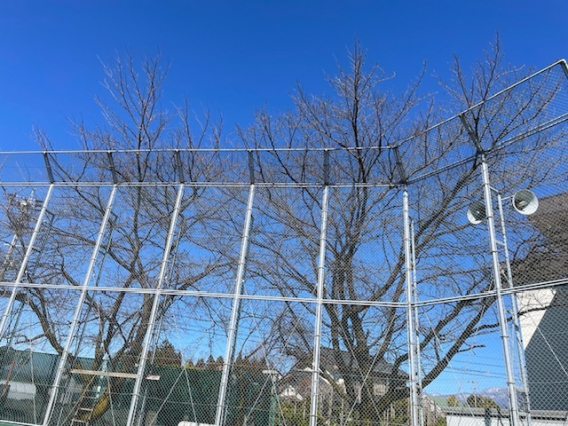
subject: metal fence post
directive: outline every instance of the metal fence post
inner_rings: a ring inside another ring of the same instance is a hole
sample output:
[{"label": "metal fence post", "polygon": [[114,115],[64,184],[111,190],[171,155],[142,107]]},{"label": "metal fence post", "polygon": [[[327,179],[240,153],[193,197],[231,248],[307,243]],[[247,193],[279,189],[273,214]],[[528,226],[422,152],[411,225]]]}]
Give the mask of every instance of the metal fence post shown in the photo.
[{"label": "metal fence post", "polygon": [[146,333],[139,363],[127,420],[126,426],[132,426],[135,418],[139,395],[145,370],[149,350],[154,332],[155,324],[161,297],[162,289],[167,273],[170,253],[173,243],[177,220],[180,212],[181,204],[185,187],[183,182],[179,186],[175,206],[173,211],[167,236],[158,281],[150,315],[148,327]]},{"label": "metal fence post", "polygon": [[320,234],[320,239],[318,265],[317,301],[314,339],[313,360],[310,418],[310,426],[317,426],[318,403],[319,393],[319,381],[320,359],[321,342],[323,309],[323,303],[325,279],[325,260],[327,236],[328,213],[329,195],[329,152],[324,150],[324,188],[322,202],[322,222]]},{"label": "metal fence post", "polygon": [[[512,313],[512,326],[514,330],[514,336],[515,348],[519,358],[521,380],[524,394],[525,393],[526,418],[528,426],[532,426],[530,398],[530,392],[528,380],[525,353],[521,328],[519,317],[519,310],[517,292],[511,293]],[[502,198],[499,193],[497,197],[500,220],[500,223],[504,249],[507,277],[509,286],[512,290],[514,286],[512,272],[505,223]]]},{"label": "metal fence post", "polygon": [[418,421],[420,426],[424,426],[425,422],[424,413],[424,402],[422,376],[422,362],[421,349],[419,337],[419,315],[418,306],[419,298],[417,288],[416,265],[416,254],[414,221],[410,220],[410,227],[411,248],[412,262],[412,279],[413,301],[414,305],[413,310],[415,329],[414,328],[415,335],[418,339],[415,346],[416,352],[416,368],[417,378],[418,400]]},{"label": "metal fence post", "polygon": [[215,421],[215,425],[220,426],[225,424],[228,387],[230,372],[233,361],[239,321],[242,289],[244,280],[252,220],[252,215],[255,192],[255,187],[254,182],[251,182],[250,187],[242,239],[240,255],[239,259],[231,317],[229,326],[227,344],[221,380],[218,397]]},{"label": "metal fence post", "polygon": [[19,284],[20,284],[27,269],[27,266],[31,255],[44,218],[45,216],[54,187],[54,183],[52,182],[44,199],[44,201],[33,231],[26,251],[18,272],[12,291],[11,295],[0,323],[0,339],[4,337],[6,324],[8,317],[9,316],[17,296]]},{"label": "metal fence post", "polygon": [[417,381],[418,377],[416,362],[416,358],[417,352],[416,347],[414,321],[414,308],[413,304],[414,298],[413,293],[413,259],[411,249],[410,220],[409,215],[408,192],[406,186],[403,192],[403,209],[405,265],[407,325],[409,364],[409,381],[411,401],[411,426],[419,426],[419,410]]},{"label": "metal fence post", "polygon": [[484,155],[482,154],[481,159],[483,186],[487,220],[489,230],[491,254],[492,258],[493,274],[497,303],[499,317],[499,321],[507,379],[512,426],[520,426],[518,411],[518,407],[513,368],[509,349],[510,347],[506,315],[502,292],[501,273],[495,229],[492,193],[492,189],[490,185],[488,166]]},{"label": "metal fence post", "polygon": [[85,277],[83,282],[79,300],[77,304],[73,319],[71,323],[66,343],[59,362],[51,393],[44,417],[43,425],[46,426],[49,422],[50,417],[56,401],[60,384],[62,379],[70,349],[72,343],[74,338],[75,331],[78,325],[80,316],[86,297],[89,284],[93,274],[99,251],[101,247],[105,232],[114,203],[118,187],[114,185],[108,200],[104,215],[100,225],[97,237]]}]

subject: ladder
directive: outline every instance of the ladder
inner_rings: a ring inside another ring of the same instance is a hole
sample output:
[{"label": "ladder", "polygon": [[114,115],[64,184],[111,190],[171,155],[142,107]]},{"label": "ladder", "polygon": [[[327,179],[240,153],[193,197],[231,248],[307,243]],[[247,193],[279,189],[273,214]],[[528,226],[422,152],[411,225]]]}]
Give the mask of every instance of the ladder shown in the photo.
[{"label": "ladder", "polygon": [[[79,398],[80,404],[75,410],[73,418],[70,424],[72,426],[89,426],[95,406],[99,398],[98,392],[92,389],[91,388],[88,395],[85,393]],[[138,374],[130,373],[100,371],[81,369],[72,369],[68,372],[72,374],[78,374],[86,376],[114,377],[118,377],[130,379],[135,379]],[[155,379],[147,378],[150,380],[157,380]]]},{"label": "ladder", "polygon": [[79,406],[75,410],[73,418],[71,421],[71,426],[88,426],[91,420],[93,411],[96,404],[98,400],[98,396],[96,395],[96,391],[90,390],[88,395],[84,394],[80,397],[79,402]]}]

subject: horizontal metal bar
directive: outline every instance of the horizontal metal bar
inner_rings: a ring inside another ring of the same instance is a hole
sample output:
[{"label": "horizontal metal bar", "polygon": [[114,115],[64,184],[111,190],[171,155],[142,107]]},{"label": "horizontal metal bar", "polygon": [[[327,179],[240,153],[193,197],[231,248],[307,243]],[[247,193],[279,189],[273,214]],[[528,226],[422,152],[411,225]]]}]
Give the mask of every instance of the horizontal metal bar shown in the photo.
[{"label": "horizontal metal bar", "polygon": [[[549,281],[526,285],[519,286],[511,288],[502,289],[501,294],[505,295],[522,293],[535,290],[549,289],[568,284],[568,278],[562,279],[553,281]],[[455,296],[447,298],[434,299],[429,301],[424,301],[418,302],[414,305],[421,307],[422,306],[431,306],[441,304],[454,303],[466,300],[470,300],[496,296],[495,290],[476,294],[460,296]]]},{"label": "horizontal metal bar", "polygon": [[[190,290],[180,290],[164,289],[159,293],[163,296],[177,296],[207,298],[231,299],[235,297],[233,293],[220,293]],[[239,298],[250,300],[284,302],[307,303],[317,303],[317,299],[313,298],[286,296],[275,296],[249,295],[243,294]],[[388,307],[404,307],[406,303],[392,302],[353,300],[324,299],[324,304],[341,304],[373,306]],[[100,286],[91,288],[87,291],[98,292],[107,292],[137,294],[157,294],[156,289],[127,288],[115,287],[103,287]],[[71,291],[81,291],[81,287],[65,285],[30,283],[19,284],[19,288],[52,289]],[[15,284],[8,282],[0,282],[0,288],[5,287],[13,287]]]},{"label": "horizontal metal bar", "polygon": [[[194,182],[184,184],[187,187],[242,188],[250,187],[250,182]],[[254,184],[258,187],[267,188],[323,188],[325,185],[321,183],[296,183],[292,182],[288,183],[283,182],[279,183],[260,183]],[[327,186],[331,188],[381,188],[390,189],[398,187],[398,184],[388,183],[338,183]],[[115,185],[111,182],[87,182],[56,182],[52,184],[57,188],[104,187],[111,187]],[[116,186],[120,187],[175,187],[179,185],[179,182],[122,182]],[[49,182],[16,182],[2,181],[2,187],[47,187],[51,185]]]},{"label": "horizontal metal bar", "polygon": [[[481,299],[496,296],[496,291],[489,291],[466,295],[461,295],[418,302],[414,305],[420,307],[459,302],[465,300]],[[356,300],[337,299],[323,299],[323,303],[327,305],[351,305],[377,307],[384,307],[405,308],[407,303],[395,302]],[[568,278],[558,280],[548,281],[503,289],[501,294],[516,294],[529,291],[553,288],[564,285],[568,285]],[[231,293],[219,293],[200,291],[165,289],[161,291],[161,296],[174,296],[231,299],[235,296]],[[286,296],[274,296],[252,295],[242,294],[240,298],[248,300],[303,303],[316,304],[318,299],[313,298]],[[115,287],[99,287],[90,287],[88,291],[95,292],[108,292],[138,294],[156,294],[156,289],[127,288]],[[65,285],[30,283],[20,283],[17,288],[53,289],[75,291],[81,291],[81,287]],[[11,282],[0,282],[0,288],[5,287],[11,288],[16,285]]]},{"label": "horizontal metal bar", "polygon": [[173,153],[178,150],[181,153],[204,153],[219,152],[226,153],[271,152],[275,153],[280,152],[319,152],[323,151],[340,152],[353,152],[365,150],[369,150],[378,151],[391,149],[395,147],[393,144],[384,146],[356,147],[358,146],[329,148],[309,147],[270,148],[206,148],[162,149],[121,149],[109,150],[105,149],[89,150],[60,150],[38,151],[24,150],[26,151],[0,151],[0,155],[20,155],[41,154],[45,153],[54,155],[61,154],[104,154],[109,152],[119,154],[142,153]]},{"label": "horizontal metal bar", "polygon": [[97,376],[111,377],[124,378],[128,378],[135,379],[138,375],[135,373],[129,373],[113,372],[97,371],[93,370],[75,369],[71,369],[69,373],[74,374],[86,375]]}]

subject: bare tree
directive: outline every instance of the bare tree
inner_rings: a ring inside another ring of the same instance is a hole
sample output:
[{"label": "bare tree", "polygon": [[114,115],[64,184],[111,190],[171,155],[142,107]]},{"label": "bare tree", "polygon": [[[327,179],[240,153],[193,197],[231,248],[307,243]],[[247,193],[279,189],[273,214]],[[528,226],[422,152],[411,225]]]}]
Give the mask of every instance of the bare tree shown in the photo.
[{"label": "bare tree", "polygon": [[[211,124],[208,116],[196,122],[185,105],[171,113],[162,105],[161,90],[166,74],[158,59],[145,61],[139,69],[130,57],[105,70],[110,103],[99,101],[107,124],[93,130],[79,122],[73,127],[84,149],[75,153],[46,153],[55,187],[37,240],[46,242],[32,256],[15,300],[33,317],[28,340],[45,342],[63,358],[57,383],[60,393],[78,383],[82,394],[73,412],[54,395],[53,423],[62,424],[74,417],[100,419],[122,393],[129,395],[133,380],[143,381],[154,356],[165,347],[182,356],[179,362],[222,355],[228,325],[238,259],[246,258],[246,285],[242,293],[260,295],[235,306],[237,315],[234,359],[254,359],[254,372],[264,376],[263,389],[275,393],[276,370],[311,366],[320,250],[324,188],[330,189],[323,298],[322,377],[333,389],[326,407],[330,414],[369,420],[382,415],[392,404],[408,395],[404,370],[409,358],[406,299],[407,265],[403,227],[403,198],[409,196],[412,221],[412,249],[420,300],[451,298],[447,302],[424,304],[416,308],[424,387],[436,379],[458,353],[470,350],[469,337],[497,326],[489,313],[495,300],[485,230],[472,228],[464,215],[468,205],[481,196],[480,162],[488,161],[498,190],[554,183],[564,178],[551,172],[561,161],[562,154],[540,172],[531,167],[552,145],[564,153],[560,134],[547,124],[547,112],[561,88],[549,74],[494,97],[494,93],[523,77],[518,71],[504,68],[498,45],[468,80],[458,61],[454,69],[456,81],[447,85],[447,96],[465,112],[445,122],[433,96],[420,96],[421,76],[401,97],[382,90],[389,78],[377,67],[366,70],[364,53],[356,46],[348,69],[329,79],[334,94],[322,99],[298,90],[295,111],[276,118],[261,112],[254,127],[238,132],[253,156],[251,170],[246,155],[221,151],[221,129]],[[41,200],[30,209],[23,194],[6,193],[20,204],[7,203],[6,228],[16,235],[10,260],[24,257]],[[257,182],[248,253],[239,253],[245,200]],[[526,223],[517,237],[515,259],[526,257],[534,231]],[[186,344],[196,350],[210,344],[209,354],[187,354],[175,344],[174,329],[182,327]],[[110,374],[104,392],[91,404],[88,399],[102,370]],[[207,297],[179,296],[188,289],[212,292]],[[48,152],[52,146],[45,134],[37,134],[41,144]],[[10,323],[2,336],[11,345]],[[94,265],[89,276],[85,264]],[[144,385],[134,393],[144,395]],[[258,360],[269,365],[263,371]],[[93,411],[78,412],[91,405]]]},{"label": "bare tree", "polygon": [[[553,76],[492,98],[492,95],[522,78],[518,70],[503,67],[499,43],[475,69],[469,80],[457,59],[454,69],[455,81],[446,86],[449,97],[464,113],[440,124],[444,112],[437,108],[432,97],[419,96],[420,78],[400,98],[382,90],[386,79],[377,66],[366,72],[365,55],[357,45],[351,56],[350,70],[340,68],[338,76],[329,80],[334,94],[324,98],[309,96],[300,89],[295,99],[295,111],[277,118],[260,112],[256,125],[239,133],[249,147],[275,149],[268,154],[260,151],[257,160],[262,182],[285,181],[299,185],[292,189],[266,189],[260,202],[262,213],[254,219],[259,232],[250,253],[251,278],[284,296],[314,297],[316,291],[323,183],[330,185],[325,291],[323,345],[333,352],[333,370],[322,367],[321,374],[336,387],[336,392],[361,419],[377,419],[393,402],[408,395],[402,366],[409,360],[405,303],[405,257],[403,235],[403,191],[409,192],[419,293],[422,299],[462,296],[462,300],[420,308],[420,343],[425,387],[437,378],[458,353],[472,349],[467,340],[476,333],[496,327],[495,319],[487,314],[495,300],[494,296],[467,298],[493,290],[485,230],[473,229],[464,215],[472,200],[482,199],[480,161],[485,154],[499,187],[510,189],[530,182],[533,187],[549,179],[529,168],[511,166],[511,157],[531,144],[533,153],[523,161],[535,161],[546,145],[539,145],[546,135],[532,132],[533,139],[521,147],[512,143],[529,128],[536,128],[547,120],[545,112],[560,90]],[[275,321],[272,344],[299,361],[312,356],[315,303],[287,304]],[[328,149],[330,165],[326,173],[324,155],[309,149]],[[546,134],[548,147],[560,140],[559,134]],[[527,240],[535,233],[526,232],[523,237]],[[450,343],[439,344],[441,335]],[[337,371],[343,384],[337,382]]]},{"label": "bare tree", "polygon": [[[215,311],[215,301],[202,302],[196,298],[182,299],[173,295],[159,296],[153,291],[159,286],[168,290],[207,289],[217,280],[232,278],[233,265],[220,249],[229,250],[238,237],[229,229],[213,238],[210,230],[219,228],[217,221],[231,206],[229,193],[190,186],[180,195],[182,181],[216,181],[223,171],[216,156],[195,156],[186,149],[219,146],[221,128],[211,123],[207,115],[200,122],[191,117],[187,105],[170,113],[162,104],[162,86],[167,73],[159,58],[144,61],[140,66],[130,57],[118,59],[114,67],[104,67],[106,77],[103,84],[110,96],[111,104],[98,100],[107,124],[91,131],[82,121],[74,124],[75,133],[84,150],[71,158],[50,153],[49,159],[55,181],[70,184],[55,189],[49,207],[52,223],[41,228],[47,242],[42,249],[41,259],[26,281],[51,285],[47,288],[30,288],[18,294],[17,300],[30,309],[38,320],[33,329],[40,334],[35,339],[46,340],[56,353],[67,357],[64,380],[78,380],[82,386],[81,397],[76,407],[91,407],[93,411],[85,410],[80,417],[94,419],[102,416],[121,393],[140,362],[150,325],[155,323],[151,347],[159,348],[160,339],[171,337],[171,305],[183,303],[189,312],[206,317]],[[65,347],[78,293],[59,290],[57,284],[82,288],[85,278],[85,260],[91,257],[112,193],[117,189],[97,257],[94,274],[87,278],[90,287],[120,287],[126,291],[86,291],[70,349]],[[92,404],[93,387],[99,378],[87,372],[104,370],[117,373],[111,376],[105,392]],[[173,213],[176,208],[179,212],[167,261],[167,270],[162,278],[163,258]],[[18,236],[22,257],[33,226],[12,223],[28,237]],[[51,144],[46,135],[40,132],[37,137],[44,149],[51,150]],[[177,156],[159,150],[173,147],[187,150]],[[85,181],[114,183],[113,187],[106,185],[83,185]],[[152,308],[157,297],[158,317],[153,317]],[[196,137],[192,127],[197,123],[200,127]],[[120,150],[111,158],[106,152]],[[128,293],[133,289],[140,289],[140,294]]]}]

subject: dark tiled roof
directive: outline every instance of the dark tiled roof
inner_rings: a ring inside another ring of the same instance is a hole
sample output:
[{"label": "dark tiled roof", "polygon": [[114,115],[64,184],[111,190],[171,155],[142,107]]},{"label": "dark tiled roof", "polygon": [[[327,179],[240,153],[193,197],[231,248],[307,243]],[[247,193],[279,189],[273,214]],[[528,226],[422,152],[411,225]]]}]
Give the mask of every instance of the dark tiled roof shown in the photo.
[{"label": "dark tiled roof", "polygon": [[568,192],[558,195],[547,197],[539,200],[539,208],[534,214],[529,216],[529,220],[544,238],[542,242],[534,241],[534,249],[523,259],[519,259],[511,263],[514,284],[520,286],[533,283],[558,280],[568,278]]},{"label": "dark tiled roof", "polygon": [[529,216],[530,222],[546,237],[547,241],[553,244],[557,250],[568,251],[568,193],[561,194],[544,198],[539,200],[539,205],[538,209],[534,214]]},{"label": "dark tiled roof", "polygon": [[[355,372],[361,372],[361,369],[355,357],[352,352],[344,351],[340,351],[337,355],[333,348],[321,348],[321,362],[322,368],[330,372],[334,371],[336,364],[337,366],[339,360],[336,360],[336,356],[340,356],[343,363],[347,366],[351,366],[351,369]],[[392,374],[393,370],[393,366],[382,359],[373,359],[372,371],[375,376],[388,376]],[[399,371],[399,375],[402,374],[407,375]]]},{"label": "dark tiled roof", "polygon": [[[353,374],[357,375],[366,374],[360,367],[359,364],[352,353],[347,351],[341,351],[336,354],[335,349],[322,347],[320,351],[320,366],[321,370],[326,371],[333,375],[335,380],[339,379],[342,373],[339,368],[341,360],[344,365],[348,367]],[[393,375],[393,366],[382,359],[373,359],[372,371],[371,375],[375,377],[386,377]],[[294,369],[299,370],[312,366],[312,354],[309,354],[297,363]],[[395,374],[399,379],[406,380],[408,375],[399,369]],[[340,359],[336,359],[336,356],[340,356]]]}]

